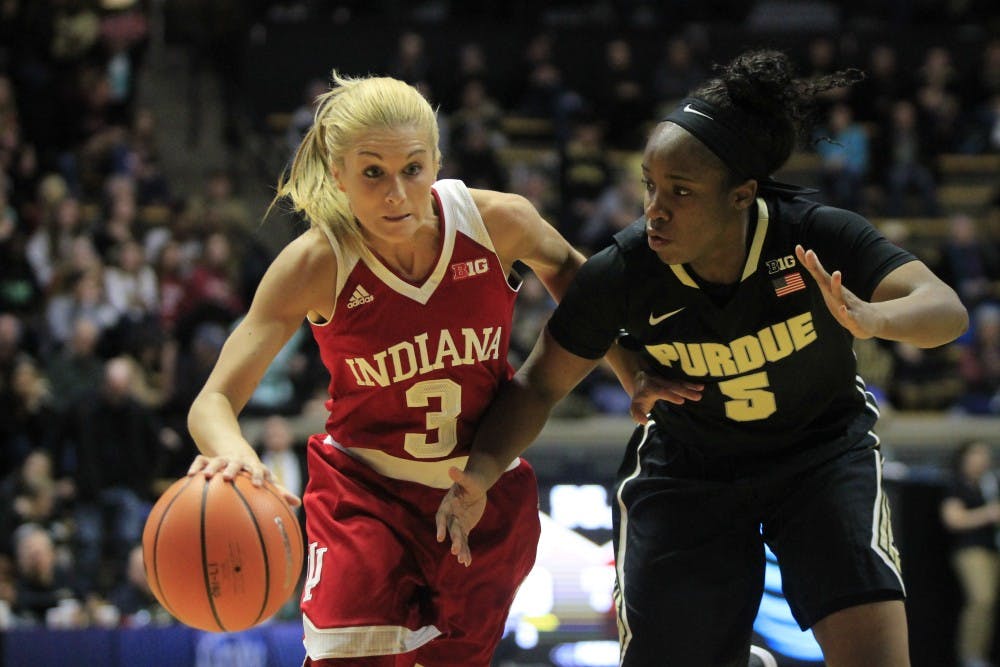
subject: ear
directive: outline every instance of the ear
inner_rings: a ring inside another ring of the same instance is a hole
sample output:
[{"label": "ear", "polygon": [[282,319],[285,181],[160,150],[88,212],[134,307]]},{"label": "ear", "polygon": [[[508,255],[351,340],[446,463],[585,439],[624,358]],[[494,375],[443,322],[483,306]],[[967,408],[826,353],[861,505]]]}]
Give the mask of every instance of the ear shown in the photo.
[{"label": "ear", "polygon": [[757,181],[754,179],[747,179],[747,180],[733,188],[731,192],[732,201],[735,208],[739,210],[746,210],[755,201],[757,188]]},{"label": "ear", "polygon": [[331,168],[331,176],[334,182],[336,187],[343,192],[347,192],[341,181],[340,176],[340,169],[334,164]]}]

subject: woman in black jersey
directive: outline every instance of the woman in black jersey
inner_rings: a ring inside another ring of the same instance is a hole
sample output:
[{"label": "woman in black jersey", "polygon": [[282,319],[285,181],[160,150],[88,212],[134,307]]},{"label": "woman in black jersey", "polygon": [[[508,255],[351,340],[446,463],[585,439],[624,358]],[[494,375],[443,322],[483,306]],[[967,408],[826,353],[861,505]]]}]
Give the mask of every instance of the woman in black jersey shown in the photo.
[{"label": "woman in black jersey", "polygon": [[951,532],[951,563],[962,590],[964,601],[958,624],[957,643],[959,666],[964,667],[989,667],[996,613],[996,605],[1000,575],[1000,553],[998,553],[997,532],[1000,525],[1000,482],[992,470],[991,450],[984,441],[971,441],[962,444],[954,453],[953,478],[947,488],[941,503],[941,516],[944,527]]},{"label": "woman in black jersey", "polygon": [[801,628],[812,628],[829,666],[891,667],[909,664],[903,587],[882,484],[875,401],[857,375],[852,339],[877,337],[931,348],[952,341],[966,329],[968,317],[956,294],[915,257],[889,243],[861,215],[811,202],[802,190],[770,179],[790,156],[816,93],[854,83],[861,75],[851,70],[808,80],[794,78],[789,58],[778,51],[742,53],[689,96],[654,129],[644,150],[645,215],[584,264],[528,359],[482,420],[465,472],[452,470],[453,485],[437,514],[438,540],[449,538],[460,562],[470,561],[468,534],[485,506],[485,491],[539,433],[553,405],[584,377],[615,342],[636,350],[637,373],[621,379],[633,398],[633,415],[639,423],[620,467],[615,502],[616,593],[623,666],[692,666],[743,665],[762,591],[766,543],[779,559],[785,595]]}]

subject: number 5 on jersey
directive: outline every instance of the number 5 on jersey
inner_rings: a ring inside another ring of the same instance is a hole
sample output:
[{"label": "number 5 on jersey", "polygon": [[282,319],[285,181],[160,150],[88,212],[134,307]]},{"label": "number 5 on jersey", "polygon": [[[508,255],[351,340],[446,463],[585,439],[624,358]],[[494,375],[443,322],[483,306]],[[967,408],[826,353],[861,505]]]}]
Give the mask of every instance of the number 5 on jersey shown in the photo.
[{"label": "number 5 on jersey", "polygon": [[776,412],[776,403],[774,393],[768,390],[769,384],[769,379],[766,372],[759,372],[718,383],[719,389],[728,399],[725,403],[726,416],[731,420],[744,422],[764,419]]}]

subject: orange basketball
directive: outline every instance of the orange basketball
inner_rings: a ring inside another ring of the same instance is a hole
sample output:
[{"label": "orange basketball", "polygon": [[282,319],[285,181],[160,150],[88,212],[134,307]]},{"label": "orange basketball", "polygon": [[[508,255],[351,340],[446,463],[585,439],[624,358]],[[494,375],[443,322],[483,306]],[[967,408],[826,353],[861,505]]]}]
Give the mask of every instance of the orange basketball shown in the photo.
[{"label": "orange basketball", "polygon": [[294,592],[303,566],[303,541],[297,518],[272,484],[254,487],[247,473],[241,473],[230,484],[218,473],[208,480],[201,474],[181,478],[172,484],[155,503],[143,529],[143,553],[147,578],[153,594],[169,613],[186,625],[213,632],[239,631],[261,623],[274,614]]}]

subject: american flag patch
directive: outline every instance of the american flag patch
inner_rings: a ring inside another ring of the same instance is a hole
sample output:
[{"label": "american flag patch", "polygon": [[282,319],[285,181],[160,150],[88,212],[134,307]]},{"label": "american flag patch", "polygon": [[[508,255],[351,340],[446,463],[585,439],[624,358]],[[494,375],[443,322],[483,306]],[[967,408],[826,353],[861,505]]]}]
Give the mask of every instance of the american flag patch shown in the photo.
[{"label": "american flag patch", "polygon": [[784,274],[772,280],[776,295],[782,297],[790,293],[807,288],[801,275],[798,271],[788,273]]}]

